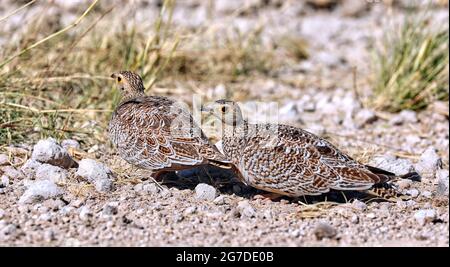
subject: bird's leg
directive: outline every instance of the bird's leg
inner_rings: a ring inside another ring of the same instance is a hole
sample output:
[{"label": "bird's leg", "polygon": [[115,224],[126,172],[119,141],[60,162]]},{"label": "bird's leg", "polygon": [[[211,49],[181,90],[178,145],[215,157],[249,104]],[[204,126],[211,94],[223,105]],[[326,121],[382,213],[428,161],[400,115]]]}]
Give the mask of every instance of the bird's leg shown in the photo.
[{"label": "bird's leg", "polygon": [[277,193],[269,192],[263,192],[265,193],[261,193],[255,196],[255,197],[259,197],[258,196],[262,198],[269,199],[272,201],[278,201],[285,196]]},{"label": "bird's leg", "polygon": [[178,176],[172,171],[158,171],[151,174],[150,177],[157,186],[162,190],[164,189],[161,184],[165,183],[165,178],[169,178],[167,176],[171,175],[169,174],[175,175],[178,179]]},{"label": "bird's leg", "polygon": [[150,177],[156,182],[161,182],[163,181],[163,177],[162,176],[170,172],[166,171],[158,171],[153,173],[152,173]]}]

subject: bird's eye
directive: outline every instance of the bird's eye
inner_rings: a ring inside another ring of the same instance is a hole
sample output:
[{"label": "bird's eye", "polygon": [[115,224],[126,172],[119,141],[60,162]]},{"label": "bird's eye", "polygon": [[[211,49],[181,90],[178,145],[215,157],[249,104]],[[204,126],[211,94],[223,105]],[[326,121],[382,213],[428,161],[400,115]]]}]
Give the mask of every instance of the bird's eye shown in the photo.
[{"label": "bird's eye", "polygon": [[222,106],[221,109],[222,113],[228,112],[227,111],[227,107],[226,106]]},{"label": "bird's eye", "polygon": [[121,77],[117,77],[117,82],[121,82],[122,80],[122,78]]}]

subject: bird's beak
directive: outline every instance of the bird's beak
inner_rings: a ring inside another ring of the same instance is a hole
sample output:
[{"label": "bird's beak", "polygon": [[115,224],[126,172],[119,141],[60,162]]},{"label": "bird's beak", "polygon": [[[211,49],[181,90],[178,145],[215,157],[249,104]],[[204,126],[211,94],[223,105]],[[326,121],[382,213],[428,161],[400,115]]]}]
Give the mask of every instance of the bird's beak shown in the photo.
[{"label": "bird's beak", "polygon": [[113,75],[112,73],[110,77],[115,79],[116,78],[116,74],[114,72]]},{"label": "bird's beak", "polygon": [[200,109],[201,112],[206,113],[212,113],[212,109],[208,106],[206,105],[202,105]]}]

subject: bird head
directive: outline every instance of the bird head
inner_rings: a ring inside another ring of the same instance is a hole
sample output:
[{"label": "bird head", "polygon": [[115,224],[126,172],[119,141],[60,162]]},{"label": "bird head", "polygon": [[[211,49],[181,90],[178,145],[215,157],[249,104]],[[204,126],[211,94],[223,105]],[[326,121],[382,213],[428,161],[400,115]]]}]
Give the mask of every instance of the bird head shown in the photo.
[{"label": "bird head", "polygon": [[228,100],[224,100],[222,99],[202,106],[201,109],[202,112],[211,114],[221,120],[224,124],[235,126],[241,123],[243,119],[241,110],[238,104],[232,101]]},{"label": "bird head", "polygon": [[130,71],[122,71],[114,73],[110,76],[115,80],[117,86],[121,93],[122,98],[131,98],[144,95],[144,91],[145,89],[141,77],[137,74]]}]

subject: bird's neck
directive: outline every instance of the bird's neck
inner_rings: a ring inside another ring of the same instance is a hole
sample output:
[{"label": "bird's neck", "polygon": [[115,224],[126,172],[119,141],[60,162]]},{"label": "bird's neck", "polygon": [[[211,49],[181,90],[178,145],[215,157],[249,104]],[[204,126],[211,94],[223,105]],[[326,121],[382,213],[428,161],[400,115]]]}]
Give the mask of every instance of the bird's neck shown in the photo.
[{"label": "bird's neck", "polygon": [[146,96],[144,92],[143,91],[141,92],[135,92],[131,94],[124,94],[122,97],[119,105],[123,104],[124,103],[137,98]]},{"label": "bird's neck", "polygon": [[239,122],[235,123],[232,125],[224,123],[222,123],[222,132],[223,138],[236,138],[245,136],[245,135],[248,130],[248,122],[245,120],[240,120]]}]

